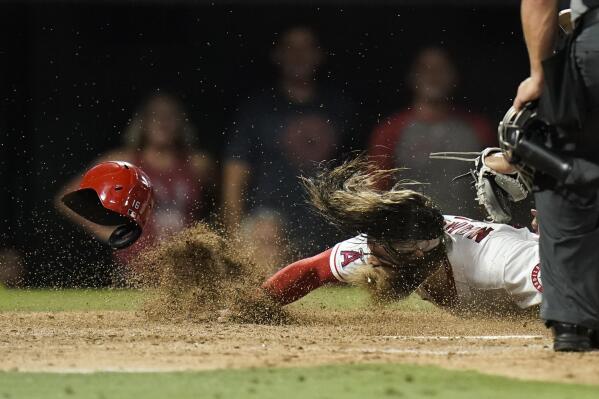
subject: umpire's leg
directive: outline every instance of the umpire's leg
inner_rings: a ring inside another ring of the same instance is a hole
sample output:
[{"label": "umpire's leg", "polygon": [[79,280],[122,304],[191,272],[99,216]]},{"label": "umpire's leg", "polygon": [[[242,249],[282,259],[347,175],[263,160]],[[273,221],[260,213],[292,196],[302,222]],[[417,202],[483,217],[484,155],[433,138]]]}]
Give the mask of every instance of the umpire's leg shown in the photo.
[{"label": "umpire's leg", "polygon": [[549,320],[577,324],[590,328],[599,329],[599,210],[597,191],[575,192],[570,191],[558,192],[547,190],[535,194],[536,204],[539,214],[541,271],[544,289],[541,316],[544,320]]},{"label": "umpire's leg", "polygon": [[[536,203],[539,213],[541,270],[544,288],[541,315],[543,319],[576,324],[599,330],[599,195],[595,187],[555,190],[547,190],[539,192],[535,195]],[[586,25],[575,41],[574,54],[587,91],[586,95],[590,110],[583,135],[573,138],[577,143],[577,153],[593,163],[599,163],[599,23],[593,22]]]}]

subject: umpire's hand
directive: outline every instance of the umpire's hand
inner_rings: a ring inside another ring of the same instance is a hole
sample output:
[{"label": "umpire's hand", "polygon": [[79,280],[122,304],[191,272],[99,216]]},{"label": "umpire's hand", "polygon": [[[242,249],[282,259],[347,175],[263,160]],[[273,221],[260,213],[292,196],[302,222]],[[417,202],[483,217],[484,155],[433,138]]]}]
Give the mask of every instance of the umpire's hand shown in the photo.
[{"label": "umpire's hand", "polygon": [[517,92],[516,96],[513,103],[514,108],[519,111],[526,103],[537,100],[540,96],[542,91],[543,85],[543,81],[542,77],[531,76],[523,81],[519,86]]}]

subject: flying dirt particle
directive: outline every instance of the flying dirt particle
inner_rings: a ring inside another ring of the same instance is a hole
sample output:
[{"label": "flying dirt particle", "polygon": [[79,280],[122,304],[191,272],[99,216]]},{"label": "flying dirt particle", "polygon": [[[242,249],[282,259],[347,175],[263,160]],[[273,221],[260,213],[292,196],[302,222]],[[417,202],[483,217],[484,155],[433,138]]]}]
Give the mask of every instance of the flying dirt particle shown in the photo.
[{"label": "flying dirt particle", "polygon": [[[261,295],[260,286],[271,270],[262,270],[240,244],[237,240],[230,239],[202,223],[198,223],[182,231],[140,255],[133,263],[132,270],[138,270],[137,274],[129,278],[132,285],[142,288],[155,288],[156,292],[152,299],[148,300],[143,308],[149,318],[177,320],[186,319],[199,321],[206,320],[215,320],[267,324],[283,324],[289,322],[290,318],[287,312],[265,295]],[[225,320],[222,320],[223,310],[227,310]]]}]

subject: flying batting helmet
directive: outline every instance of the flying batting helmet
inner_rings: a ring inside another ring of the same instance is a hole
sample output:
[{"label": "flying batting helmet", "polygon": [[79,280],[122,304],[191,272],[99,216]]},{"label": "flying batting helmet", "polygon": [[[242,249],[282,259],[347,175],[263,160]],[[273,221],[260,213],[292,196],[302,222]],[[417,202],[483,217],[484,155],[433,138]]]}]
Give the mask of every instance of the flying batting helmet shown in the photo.
[{"label": "flying batting helmet", "polygon": [[141,169],[129,163],[121,161],[107,161],[99,164],[88,170],[81,181],[79,189],[63,196],[62,201],[66,206],[81,216],[94,223],[107,226],[117,226],[109,238],[109,245],[116,249],[126,248],[135,242],[140,236],[153,206],[153,189],[149,178]]}]

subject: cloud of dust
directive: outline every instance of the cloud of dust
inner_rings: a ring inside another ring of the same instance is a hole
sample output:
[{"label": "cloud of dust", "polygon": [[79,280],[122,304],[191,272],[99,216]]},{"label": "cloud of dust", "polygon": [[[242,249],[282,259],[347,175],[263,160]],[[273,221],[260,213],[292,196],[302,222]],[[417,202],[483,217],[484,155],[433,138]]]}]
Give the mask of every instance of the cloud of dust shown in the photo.
[{"label": "cloud of dust", "polygon": [[200,222],[165,240],[141,254],[134,262],[132,270],[140,271],[129,279],[133,285],[142,288],[156,288],[156,293],[145,303],[144,310],[149,317],[155,319],[173,319],[210,320],[217,319],[225,310],[229,319],[238,322],[272,324],[280,324],[289,321],[288,313],[267,297],[261,294],[260,286],[271,270],[261,270],[250,254],[239,241],[231,239]]}]

